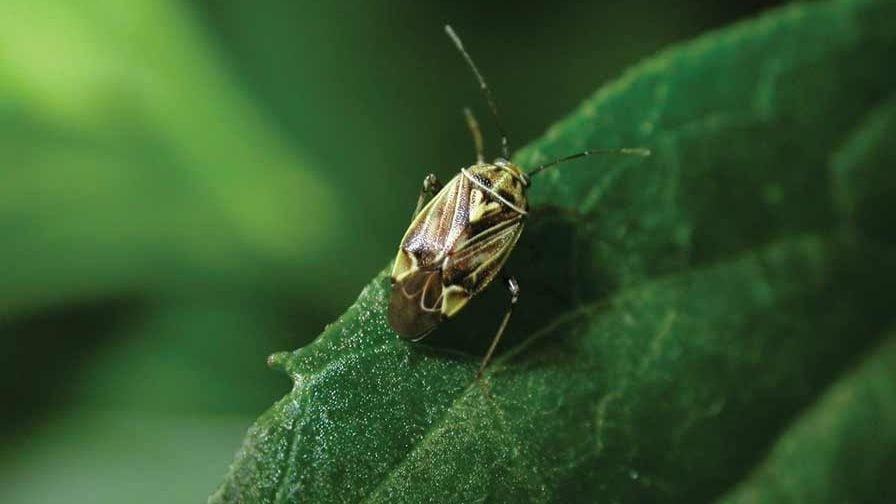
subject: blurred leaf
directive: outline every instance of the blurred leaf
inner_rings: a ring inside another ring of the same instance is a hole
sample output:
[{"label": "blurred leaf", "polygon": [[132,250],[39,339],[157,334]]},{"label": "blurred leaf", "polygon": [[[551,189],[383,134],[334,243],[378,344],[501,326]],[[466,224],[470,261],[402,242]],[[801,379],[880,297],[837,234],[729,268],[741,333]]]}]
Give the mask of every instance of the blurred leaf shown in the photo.
[{"label": "blurred leaf", "polygon": [[[82,408],[91,407],[101,411],[112,409],[124,411],[177,414],[243,414],[263,408],[289,387],[284,377],[269,373],[263,364],[269,349],[278,342],[289,341],[290,330],[270,307],[257,306],[248,301],[178,299],[162,306],[132,322],[127,331],[119,336],[119,340],[97,352],[74,385],[74,401]],[[219,350],[210,355],[206,350],[214,346]]]},{"label": "blurred leaf", "polygon": [[[295,380],[294,390],[257,420],[213,502],[394,501],[701,501],[718,497],[745,478],[779,434],[858,358],[882,340],[894,317],[887,296],[896,274],[896,246],[873,211],[894,198],[892,133],[896,128],[895,74],[890,63],[896,40],[888,21],[896,14],[894,3],[855,0],[795,5],[662,54],[607,87],[516,158],[524,167],[590,146],[649,146],[656,154],[646,162],[635,159],[592,159],[549,172],[534,182],[531,202],[563,206],[581,217],[534,216],[511,266],[523,285],[522,303],[487,379],[494,397],[486,397],[471,379],[479,358],[431,351],[398,341],[384,319],[389,287],[385,271],[376,278],[347,312],[308,347],[271,358]],[[499,312],[474,308],[433,335],[470,351],[474,336],[485,342],[495,329]],[[882,474],[857,452],[849,461],[869,464],[864,474]],[[892,403],[882,402],[882,418],[892,416]]]},{"label": "blurred leaf", "polygon": [[220,461],[232,454],[232,448],[224,446],[231,439],[235,444],[249,419],[244,417],[212,415],[193,416],[77,411],[61,421],[42,426],[34,435],[3,447],[22,450],[18,457],[4,457],[0,462],[0,500],[6,504],[81,502],[90,503],[179,503],[198,502],[219,479],[224,467]]},{"label": "blurred leaf", "polygon": [[896,363],[896,334],[891,331],[884,344],[858,368],[832,387],[813,407],[778,439],[766,460],[757,467],[753,474],[721,502],[727,503],[782,502],[893,502],[892,486],[884,484],[896,473]]},{"label": "blurred leaf", "polygon": [[301,274],[320,264],[339,221],[328,189],[287,144],[223,69],[188,8],[176,1],[140,0],[124,3],[105,0],[32,2],[12,0],[0,5],[0,158],[2,178],[0,194],[0,317],[76,298],[149,289],[172,290],[197,285],[270,285],[287,273],[298,280],[277,285],[314,282]]}]

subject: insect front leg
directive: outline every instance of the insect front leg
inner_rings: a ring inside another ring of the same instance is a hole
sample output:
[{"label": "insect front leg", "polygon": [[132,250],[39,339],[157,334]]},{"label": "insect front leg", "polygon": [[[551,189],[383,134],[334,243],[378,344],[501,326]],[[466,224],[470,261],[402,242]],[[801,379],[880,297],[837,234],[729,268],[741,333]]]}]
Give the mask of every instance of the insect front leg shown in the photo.
[{"label": "insect front leg", "polygon": [[506,328],[520,294],[520,289],[517,280],[512,276],[505,276],[505,282],[511,296],[510,303],[497,332],[494,337],[476,375],[477,381],[481,380],[483,374],[490,361],[498,343]]},{"label": "insect front leg", "polygon": [[425,177],[423,182],[422,187],[415,210],[413,213],[412,218],[418,214],[422,208],[426,200],[427,195],[432,196],[436,194],[441,188],[442,184],[435,175],[431,173]]}]

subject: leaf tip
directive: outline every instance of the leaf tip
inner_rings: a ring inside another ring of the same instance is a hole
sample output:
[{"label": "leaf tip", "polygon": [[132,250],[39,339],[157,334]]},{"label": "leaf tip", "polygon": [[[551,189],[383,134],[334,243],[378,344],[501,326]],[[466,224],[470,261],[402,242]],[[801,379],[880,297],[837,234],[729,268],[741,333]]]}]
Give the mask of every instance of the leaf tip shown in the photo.
[{"label": "leaf tip", "polygon": [[267,364],[270,368],[281,371],[287,372],[287,363],[291,352],[279,352],[269,355],[267,359]]}]

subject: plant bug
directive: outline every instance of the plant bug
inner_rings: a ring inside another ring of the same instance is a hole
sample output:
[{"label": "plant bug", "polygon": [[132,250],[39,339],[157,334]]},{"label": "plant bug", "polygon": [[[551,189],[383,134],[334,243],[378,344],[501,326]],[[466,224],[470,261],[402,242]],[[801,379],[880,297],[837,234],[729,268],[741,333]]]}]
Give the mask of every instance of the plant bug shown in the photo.
[{"label": "plant bug", "polygon": [[391,274],[392,291],[388,312],[389,325],[404,339],[419,342],[443,320],[454,316],[501,273],[510,292],[510,302],[475,377],[480,379],[505,331],[520,293],[518,282],[504,270],[504,265],[522,232],[529,212],[527,192],[533,176],[560,163],[595,154],[649,156],[648,149],[589,150],[557,159],[526,172],[511,161],[508,140],[490,90],[476,65],[451,27],[446,25],[445,30],[467,63],[478,82],[501,135],[501,156],[491,163],[485,162],[482,136],[478,123],[469,108],[464,110],[476,151],[476,164],[464,167],[444,187],[432,173],[425,177],[411,223],[401,241]]}]

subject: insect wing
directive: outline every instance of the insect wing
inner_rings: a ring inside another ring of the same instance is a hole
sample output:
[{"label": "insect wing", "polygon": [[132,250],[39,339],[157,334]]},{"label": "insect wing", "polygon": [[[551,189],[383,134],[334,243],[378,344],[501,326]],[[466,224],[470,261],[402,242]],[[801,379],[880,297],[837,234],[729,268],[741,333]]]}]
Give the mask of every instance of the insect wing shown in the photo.
[{"label": "insect wing", "polygon": [[424,270],[437,269],[465,230],[469,220],[470,182],[458,174],[428,203],[424,206],[413,220],[401,242],[397,256],[393,266],[392,277],[393,281],[398,281],[418,269]]},{"label": "insect wing", "polygon": [[420,339],[433,329],[443,318],[441,311],[442,289],[440,270],[417,270],[412,272],[393,284],[388,314],[388,322],[403,338],[414,340]]},{"label": "insect wing", "polygon": [[461,287],[466,295],[462,297],[456,293],[448,298],[443,309],[446,316],[452,316],[464,306],[469,299],[487,286],[501,270],[519,238],[524,226],[522,218],[518,216],[485,229],[470,239],[457,244],[456,248],[445,263],[442,274],[444,285]]},{"label": "insect wing", "polygon": [[412,222],[402,241],[393,266],[392,277],[393,286],[388,315],[390,325],[404,338],[419,339],[434,328],[442,319],[443,287],[441,269],[444,259],[466,230],[469,219],[470,182],[458,174],[428,203],[424,206]]}]

